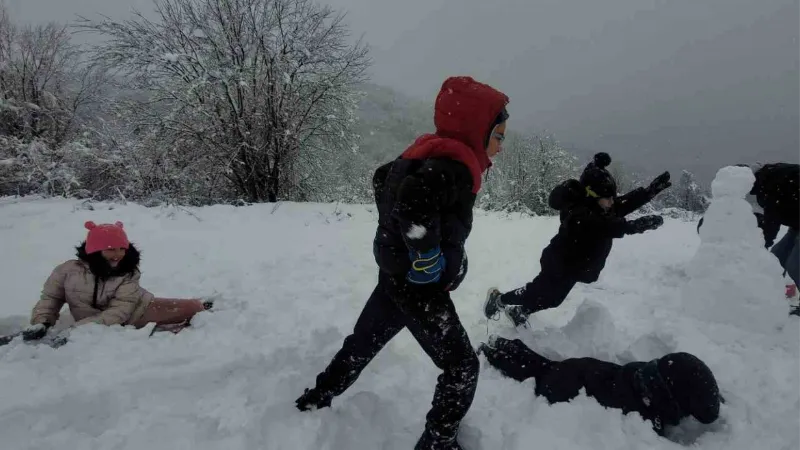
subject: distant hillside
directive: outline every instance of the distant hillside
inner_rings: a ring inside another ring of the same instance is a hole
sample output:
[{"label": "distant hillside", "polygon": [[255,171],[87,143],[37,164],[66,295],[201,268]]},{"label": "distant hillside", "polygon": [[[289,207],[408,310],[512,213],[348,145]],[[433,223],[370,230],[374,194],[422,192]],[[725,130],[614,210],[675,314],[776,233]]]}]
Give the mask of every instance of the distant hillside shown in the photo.
[{"label": "distant hillside", "polygon": [[372,84],[365,84],[359,89],[365,94],[359,105],[357,132],[363,137],[359,143],[362,154],[369,163],[382,163],[397,157],[413,140],[421,134],[433,131],[433,105],[401,94],[389,88]]}]

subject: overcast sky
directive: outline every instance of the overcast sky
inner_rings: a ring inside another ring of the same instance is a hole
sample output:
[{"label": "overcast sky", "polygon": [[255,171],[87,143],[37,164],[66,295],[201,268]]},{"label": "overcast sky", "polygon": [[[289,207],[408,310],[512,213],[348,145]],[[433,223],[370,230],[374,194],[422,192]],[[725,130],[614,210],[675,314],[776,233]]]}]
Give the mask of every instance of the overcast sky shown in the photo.
[{"label": "overcast sky", "polygon": [[[708,178],[721,164],[777,160],[800,161],[800,76],[800,8],[796,0],[495,0],[329,0],[334,6],[346,9],[354,34],[363,34],[372,47],[373,81],[421,98],[430,98],[447,75],[468,74],[497,86],[511,97],[512,126],[521,129],[550,129],[562,142],[590,151],[603,150],[648,172],[686,167]],[[148,10],[151,0],[6,0],[15,16],[24,21],[70,20],[75,14],[90,15],[95,12],[119,17],[133,6]]]}]

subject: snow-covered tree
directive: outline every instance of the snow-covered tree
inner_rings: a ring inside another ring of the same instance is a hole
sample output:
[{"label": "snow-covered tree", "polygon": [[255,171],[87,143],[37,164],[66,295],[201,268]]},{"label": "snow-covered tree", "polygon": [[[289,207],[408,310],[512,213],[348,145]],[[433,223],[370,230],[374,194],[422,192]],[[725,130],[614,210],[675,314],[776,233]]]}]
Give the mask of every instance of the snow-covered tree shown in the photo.
[{"label": "snow-covered tree", "polygon": [[37,139],[45,141],[50,145],[58,146],[80,131],[80,116],[98,100],[106,73],[81,58],[81,48],[71,42],[67,27],[54,23],[44,25],[19,27],[12,22],[4,7],[0,3],[0,133],[29,141]]},{"label": "snow-covered tree", "polygon": [[695,213],[703,213],[707,207],[709,202],[706,193],[702,187],[698,185],[692,173],[688,171],[683,170],[678,181],[673,183],[673,186],[658,197],[654,201],[658,207],[676,208]]},{"label": "snow-covered tree", "polygon": [[66,27],[55,23],[35,26],[19,26],[13,22],[2,2],[0,2],[0,195],[39,193],[47,195],[73,195],[82,189],[80,181],[87,167],[85,156],[89,150],[76,142],[85,132],[93,111],[101,100],[107,72],[81,58],[81,48],[72,43]]},{"label": "snow-covered tree", "polygon": [[359,41],[352,43],[342,15],[310,0],[155,0],[156,20],[137,14],[130,20],[81,20],[82,29],[102,34],[104,41],[96,47],[95,59],[116,68],[127,83],[148,93],[143,100],[127,102],[126,113],[139,134],[148,136],[161,158],[186,170],[189,165],[213,179],[222,177],[243,200],[256,202],[311,198],[317,190],[324,190],[331,174],[342,158],[352,154],[354,110],[357,100],[353,88],[362,81],[369,62],[367,48]]},{"label": "snow-covered tree", "polygon": [[575,175],[575,158],[564,150],[553,138],[510,133],[499,155],[495,157],[494,164],[489,172],[480,202],[481,207],[495,210],[522,211],[542,215],[553,214],[547,203],[549,194],[553,187],[562,181]]}]

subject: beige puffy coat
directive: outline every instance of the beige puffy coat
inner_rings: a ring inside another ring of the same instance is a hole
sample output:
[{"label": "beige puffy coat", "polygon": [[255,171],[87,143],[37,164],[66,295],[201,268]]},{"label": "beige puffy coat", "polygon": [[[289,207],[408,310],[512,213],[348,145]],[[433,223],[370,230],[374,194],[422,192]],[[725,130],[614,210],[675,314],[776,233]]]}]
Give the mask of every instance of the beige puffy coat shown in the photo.
[{"label": "beige puffy coat", "polygon": [[[31,320],[31,324],[49,323],[55,324],[59,316],[59,311],[66,302],[77,326],[92,322],[107,325],[127,325],[137,322],[143,315],[147,307],[153,299],[153,295],[139,285],[140,273],[136,267],[124,275],[110,277],[106,280],[97,280],[97,301],[93,306],[93,298],[95,286],[95,278],[87,262],[77,259],[68,261],[56,267],[45,283],[39,300],[33,309]],[[136,252],[136,266],[138,266],[138,252]]]}]

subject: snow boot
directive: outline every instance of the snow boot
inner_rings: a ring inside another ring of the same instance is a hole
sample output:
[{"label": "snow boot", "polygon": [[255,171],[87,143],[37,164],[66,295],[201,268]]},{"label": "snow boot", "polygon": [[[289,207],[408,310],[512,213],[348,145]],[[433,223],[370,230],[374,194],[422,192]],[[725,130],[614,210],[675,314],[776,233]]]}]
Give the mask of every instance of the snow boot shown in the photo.
[{"label": "snow boot", "polygon": [[316,388],[312,389],[306,388],[303,395],[296,400],[296,407],[301,411],[310,411],[326,407],[330,407],[333,396],[327,393],[322,392]]},{"label": "snow boot", "polygon": [[413,450],[463,450],[455,437],[451,438],[445,438],[437,436],[430,432],[426,429],[418,441]]},{"label": "snow boot", "polygon": [[494,319],[498,316],[500,311],[504,309],[504,307],[500,301],[500,299],[502,294],[497,288],[493,287],[488,290],[483,308],[484,315],[488,319]]},{"label": "snow boot", "polygon": [[529,314],[524,310],[523,306],[517,305],[512,306],[507,306],[503,309],[506,316],[512,323],[516,327],[529,328],[528,319]]}]

